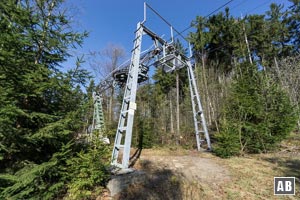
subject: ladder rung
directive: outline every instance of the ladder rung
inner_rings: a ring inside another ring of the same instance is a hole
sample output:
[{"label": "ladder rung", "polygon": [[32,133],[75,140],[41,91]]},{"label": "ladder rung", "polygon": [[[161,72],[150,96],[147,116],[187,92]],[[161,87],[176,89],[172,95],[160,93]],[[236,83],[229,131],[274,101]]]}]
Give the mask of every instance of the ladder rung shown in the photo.
[{"label": "ladder rung", "polygon": [[130,66],[130,70],[128,74],[128,75],[130,78],[134,77],[130,74],[132,74],[132,70],[134,66],[134,63],[131,63]]},{"label": "ladder rung", "polygon": [[124,100],[129,100],[131,96],[129,95],[130,96],[126,96],[125,95]]},{"label": "ladder rung", "polygon": [[140,45],[136,45],[131,51],[132,52],[136,50],[139,46]]},{"label": "ladder rung", "polygon": [[120,150],[120,148],[124,148],[124,145],[117,145],[114,147],[118,150]]},{"label": "ladder rung", "polygon": [[[139,27],[139,28],[134,31],[134,33],[138,32],[141,28],[142,26]],[[138,37],[139,37],[139,36],[138,35]]]},{"label": "ladder rung", "polygon": [[122,169],[123,168],[125,167],[119,163],[115,162],[111,164],[114,165],[114,166]]},{"label": "ladder rung", "polygon": [[128,110],[124,111],[121,112],[121,117],[126,118],[126,116],[128,112]]},{"label": "ladder rung", "polygon": [[[139,36],[138,36],[132,41],[134,42],[141,37]],[[134,31],[137,32],[137,31],[138,30]]]},{"label": "ladder rung", "polygon": [[125,131],[127,127],[121,127],[117,129],[120,131],[121,132]]},{"label": "ladder rung", "polygon": [[121,113],[122,115],[127,114],[129,110],[124,110],[126,111],[121,111]]}]

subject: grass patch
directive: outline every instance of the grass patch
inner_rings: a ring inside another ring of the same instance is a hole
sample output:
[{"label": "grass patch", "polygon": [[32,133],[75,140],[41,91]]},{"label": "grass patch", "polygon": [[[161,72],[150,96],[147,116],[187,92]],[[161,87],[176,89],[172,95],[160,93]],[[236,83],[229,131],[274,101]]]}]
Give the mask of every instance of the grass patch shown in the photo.
[{"label": "grass patch", "polygon": [[[225,186],[223,186],[226,193],[226,198],[229,199],[300,199],[299,188],[299,180],[297,181],[296,186],[296,192],[297,192],[295,196],[273,196],[273,178],[276,176],[299,176],[300,163],[300,159],[289,160],[289,161],[284,158],[279,158],[275,157],[271,154],[266,154],[264,155],[254,156],[246,158],[244,157],[236,157],[229,159],[223,160],[223,164],[229,169],[232,175],[232,181]],[[289,162],[292,162],[294,165],[290,168]],[[278,158],[280,161],[276,162]]]}]

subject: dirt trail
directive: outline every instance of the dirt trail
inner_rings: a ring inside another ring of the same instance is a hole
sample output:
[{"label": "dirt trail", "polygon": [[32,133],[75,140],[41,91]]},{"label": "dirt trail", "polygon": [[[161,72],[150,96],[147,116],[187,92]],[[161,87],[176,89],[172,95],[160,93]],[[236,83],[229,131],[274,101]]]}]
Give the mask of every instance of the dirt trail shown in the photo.
[{"label": "dirt trail", "polygon": [[[134,166],[136,172],[116,176],[112,178],[108,185],[109,191],[105,198],[98,199],[112,200],[110,199],[123,200],[185,200],[228,199],[232,200],[239,199],[251,200],[262,199],[300,199],[300,181],[300,158],[293,152],[287,153],[286,151],[277,153],[250,155],[246,155],[242,157],[235,157],[228,159],[221,159],[210,153],[193,151],[187,151],[180,149],[152,149],[143,151]],[[296,194],[293,196],[274,196],[274,177],[296,177]]]},{"label": "dirt trail", "polygon": [[185,155],[183,156],[142,156],[140,162],[145,162],[150,161],[153,169],[168,169],[172,170],[175,174],[179,175],[184,179],[190,182],[199,182],[211,184],[220,183],[231,180],[228,171],[224,167],[219,165],[216,161],[209,158],[203,158],[198,156],[192,155]]},{"label": "dirt trail", "polygon": [[[98,197],[97,200],[103,199],[108,200],[114,199],[119,200],[177,200],[228,199],[232,200],[239,199],[247,200],[268,199],[280,200],[285,199],[300,199],[300,159],[299,155],[300,137],[296,136],[283,142],[282,147],[278,152],[263,154],[246,155],[227,159],[221,159],[210,153],[204,152],[190,151],[177,148],[173,149],[168,148],[143,150],[140,157],[134,165],[135,171],[131,173],[112,177],[108,185],[108,190],[105,190],[104,194]],[[296,181],[296,192],[294,196],[274,196],[274,177],[295,177]]]},{"label": "dirt trail", "polygon": [[166,151],[145,150],[134,167],[138,170],[133,173],[114,177],[108,185],[112,193],[113,199],[186,199],[205,199],[220,196],[220,193],[224,193],[222,185],[231,180],[228,170],[224,167],[220,165],[215,157],[212,157],[210,153]]}]

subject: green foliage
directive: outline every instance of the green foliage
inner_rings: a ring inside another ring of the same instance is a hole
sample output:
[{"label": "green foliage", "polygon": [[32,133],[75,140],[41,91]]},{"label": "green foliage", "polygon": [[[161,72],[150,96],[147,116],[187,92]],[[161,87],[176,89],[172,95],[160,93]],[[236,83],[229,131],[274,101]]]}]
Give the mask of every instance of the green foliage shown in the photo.
[{"label": "green foliage", "polygon": [[[193,24],[197,30],[189,35],[189,39],[192,44],[195,57],[200,60],[201,57],[205,58],[207,63],[219,71],[226,73],[231,72],[239,61],[244,61],[249,59],[249,53],[252,58],[256,62],[265,67],[272,67],[274,57],[282,58],[299,54],[299,20],[299,10],[300,4],[298,0],[291,0],[292,5],[285,10],[283,5],[278,5],[273,2],[270,6],[270,10],[264,15],[248,15],[243,18],[234,18],[230,13],[228,8],[223,12],[213,15],[208,18],[197,16]],[[246,44],[246,37],[248,42],[248,47]]]},{"label": "green foliage", "polygon": [[94,146],[89,146],[77,153],[76,152],[79,146],[70,143],[63,145],[61,150],[53,154],[52,158],[48,161],[40,164],[36,164],[32,162],[23,163],[24,167],[16,172],[15,174],[0,174],[1,185],[0,186],[3,190],[0,194],[0,198],[5,199],[40,199],[41,196],[44,199],[53,199],[67,192],[67,199],[81,199],[90,197],[95,187],[104,185],[108,178],[108,173],[106,169],[108,165],[109,150],[108,147],[98,141]]},{"label": "green foliage", "polygon": [[[218,97],[220,102],[224,102],[225,107],[223,111],[223,116],[215,120],[220,122],[221,129],[217,136],[218,144],[215,150],[218,155],[226,157],[232,155],[236,155],[245,152],[264,152],[273,149],[293,128],[295,124],[295,112],[292,108],[286,93],[273,81],[268,77],[269,71],[274,70],[274,58],[281,58],[294,55],[299,51],[299,7],[299,0],[291,1],[292,5],[285,10],[283,5],[271,4],[270,9],[265,15],[249,15],[242,19],[241,18],[235,19],[230,15],[229,10],[210,16],[209,18],[197,17],[193,24],[197,30],[190,34],[190,40],[193,46],[194,54],[198,60],[202,61],[203,67],[211,68],[218,73],[218,78],[226,76],[231,83],[232,74],[236,75],[233,81],[232,87],[229,96],[225,102],[223,97]],[[253,64],[268,71],[258,71],[256,67],[247,66],[246,62],[251,56]],[[281,69],[275,69],[280,73]],[[211,98],[215,98],[208,93]],[[239,146],[239,150],[235,147]]]},{"label": "green foliage", "polygon": [[[240,151],[243,152],[255,153],[264,152],[271,150],[291,132],[295,126],[296,122],[296,114],[285,92],[262,71],[258,71],[255,66],[243,62],[240,67],[240,72],[232,85],[231,92],[227,100],[227,105],[225,109],[223,118],[227,122],[222,124],[221,128],[221,132],[218,137],[218,143],[217,154],[224,156],[229,156],[231,155],[222,152],[229,152],[233,155],[237,154],[236,146],[240,145]],[[234,143],[230,146],[227,146],[229,142]]]},{"label": "green foliage", "polygon": [[139,148],[149,148],[153,147],[154,143],[153,125],[152,120],[151,118],[143,118],[137,117],[137,131],[138,129],[137,141],[135,145]]},{"label": "green foliage", "polygon": [[[101,185],[106,179],[107,173],[104,169],[107,159],[107,150],[99,146],[91,148],[74,140],[78,134],[83,132],[84,122],[90,102],[82,90],[90,76],[88,72],[79,66],[83,59],[78,59],[75,68],[66,72],[60,71],[61,63],[68,58],[70,49],[82,44],[83,40],[87,35],[85,32],[81,33],[74,32],[62,6],[64,0],[20,1],[9,0],[0,2],[0,90],[1,94],[0,103],[0,199],[53,199],[61,197],[69,190],[69,194],[77,192],[75,196],[82,191],[92,190],[92,185]],[[72,162],[82,164],[74,166]],[[89,183],[81,183],[85,181]]]},{"label": "green foliage", "polygon": [[287,25],[290,35],[292,44],[293,44],[292,49],[293,47],[292,52],[298,54],[299,56],[300,48],[300,1],[298,0],[289,0],[292,4],[292,5],[286,14],[287,14],[285,19],[284,20],[284,21]]},{"label": "green foliage", "polygon": [[[74,33],[66,28],[69,23],[64,15],[60,12],[60,8],[62,1],[38,1],[34,2],[26,1],[16,1],[10,0],[0,3],[1,19],[0,25],[3,32],[0,37],[0,75],[0,90],[3,94],[0,100],[2,105],[0,109],[0,116],[1,144],[0,152],[1,158],[0,165],[2,169],[11,165],[18,166],[18,163],[26,160],[34,162],[49,159],[52,153],[61,148],[61,144],[53,141],[67,142],[71,137],[71,133],[79,128],[66,121],[71,113],[77,112],[80,108],[83,95],[81,91],[75,87],[76,80],[83,80],[87,78],[86,72],[79,69],[74,73],[69,72],[63,73],[58,70],[59,63],[63,61],[68,57],[67,48],[81,44],[83,38],[85,34]],[[60,131],[68,124],[67,129]]]},{"label": "green foliage", "polygon": [[157,69],[153,77],[153,78],[156,82],[157,92],[160,94],[166,94],[171,88],[175,86],[175,78],[176,78],[174,73],[167,73],[161,68],[157,68]]},{"label": "green foliage", "polygon": [[71,148],[71,144],[69,143],[62,146],[61,151],[55,153],[49,161],[40,164],[36,164],[32,162],[24,162],[23,165],[24,167],[13,174],[1,174],[0,177],[2,183],[6,183],[5,187],[6,186],[0,194],[1,199],[39,199],[42,195],[43,199],[52,199],[63,190],[66,179],[67,181],[66,174],[66,168],[65,170],[66,161],[72,154]]},{"label": "green foliage", "polygon": [[151,101],[151,99],[155,99],[154,94],[153,96],[154,89],[153,85],[148,84],[139,88],[139,90],[137,96],[137,102],[139,105],[137,109],[137,111],[135,115],[135,119],[133,137],[133,145],[140,149],[145,148],[149,148],[153,147],[155,134],[154,133],[154,122],[153,124],[154,118],[154,108],[152,107],[155,102]]},{"label": "green foliage", "polygon": [[218,142],[215,148],[214,149],[214,153],[218,156],[223,158],[227,158],[232,156],[239,155],[240,151],[239,136],[237,133],[237,130],[233,127],[229,125],[226,124],[226,122],[223,122],[223,128],[222,132],[216,134],[216,139]]},{"label": "green foliage", "polygon": [[208,63],[216,65],[216,68],[222,72],[227,73],[232,70],[233,58],[237,59],[242,56],[242,52],[238,49],[241,38],[242,38],[241,33],[242,22],[237,20],[230,16],[229,10],[227,7],[225,13],[221,12],[208,18],[208,19],[198,16],[193,23],[197,30],[195,33],[191,33],[189,37],[191,42],[193,46],[194,54],[199,61],[202,56],[207,57],[207,61]]},{"label": "green foliage", "polygon": [[[94,141],[94,145],[88,147],[87,151],[80,151],[76,156],[72,158],[67,161],[68,173],[70,180],[67,185],[68,190],[67,191],[67,195],[66,199],[83,199],[90,198],[93,193],[100,193],[102,187],[104,187],[109,177],[109,173],[108,173],[107,169],[109,165],[109,161],[111,149],[106,145],[102,143],[98,140],[99,141]],[[96,187],[97,191],[93,191]]]}]

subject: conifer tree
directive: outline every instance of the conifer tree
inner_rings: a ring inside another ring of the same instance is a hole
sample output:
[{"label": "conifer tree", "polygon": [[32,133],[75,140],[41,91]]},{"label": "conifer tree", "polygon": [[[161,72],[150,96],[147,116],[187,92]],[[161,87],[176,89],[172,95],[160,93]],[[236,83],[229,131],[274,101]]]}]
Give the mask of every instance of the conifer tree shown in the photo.
[{"label": "conifer tree", "polygon": [[218,144],[215,150],[217,154],[223,157],[226,157],[246,152],[251,153],[266,152],[271,150],[292,131],[296,124],[296,114],[286,93],[280,88],[278,84],[273,81],[262,71],[257,70],[257,67],[247,63],[244,63],[240,65],[241,73],[237,75],[232,85],[231,92],[226,102],[221,130],[217,136]]},{"label": "conifer tree", "polygon": [[[0,199],[7,199],[52,199],[65,192],[69,181],[73,181],[72,172],[68,171],[69,167],[68,160],[74,157],[78,157],[79,145],[72,142],[82,129],[86,111],[86,97],[81,89],[87,82],[89,75],[86,70],[80,68],[80,58],[74,69],[66,72],[61,71],[61,63],[69,57],[69,49],[81,45],[87,33],[77,33],[70,28],[70,21],[61,8],[63,0],[8,0],[0,2],[0,89],[1,93],[0,102]],[[93,174],[93,171],[88,171]]]}]

